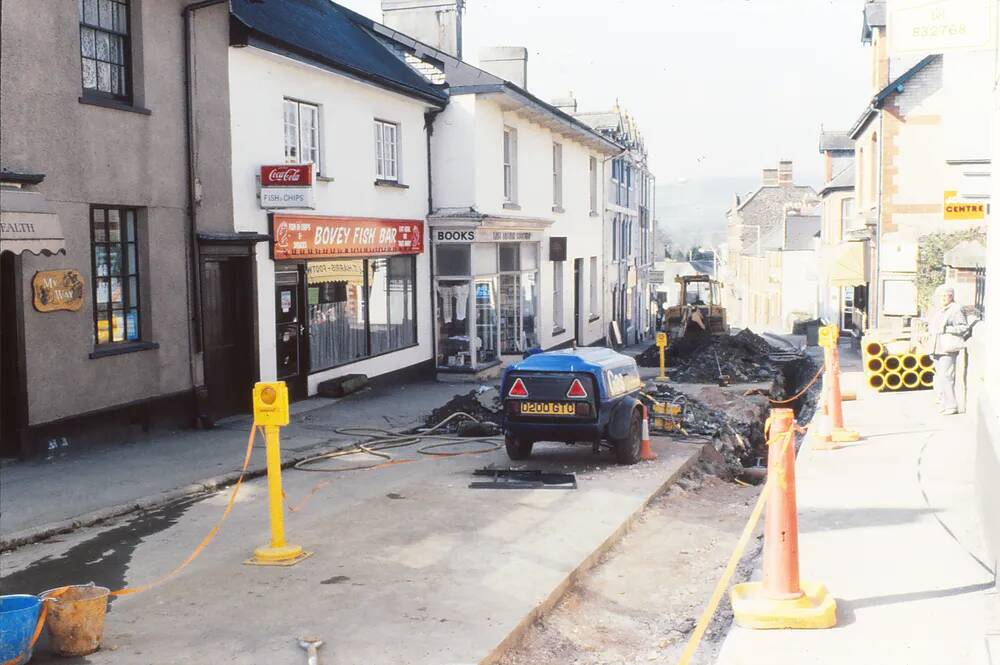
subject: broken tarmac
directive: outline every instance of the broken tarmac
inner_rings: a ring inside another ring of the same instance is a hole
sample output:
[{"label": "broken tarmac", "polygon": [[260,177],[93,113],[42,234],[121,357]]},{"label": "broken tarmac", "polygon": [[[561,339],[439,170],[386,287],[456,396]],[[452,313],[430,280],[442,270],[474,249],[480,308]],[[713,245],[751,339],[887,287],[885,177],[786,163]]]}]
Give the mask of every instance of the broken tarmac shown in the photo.
[{"label": "broken tarmac", "polygon": [[[541,444],[529,467],[578,473],[578,491],[497,491],[468,489],[473,470],[490,463],[508,466],[504,452],[431,460],[321,478],[333,481],[286,521],[289,539],[315,554],[291,568],[255,568],[241,564],[267,536],[265,483],[256,479],[242,487],[232,516],[200,558],[178,576],[152,591],[114,599],[107,622],[103,649],[87,658],[94,665],[141,662],[153,665],[198,662],[300,664],[303,655],[294,638],[313,633],[326,642],[321,655],[325,662],[427,664],[490,663],[512,645],[541,612],[553,606],[574,580],[622,536],[647,503],[697,460],[701,447],[654,438],[659,461],[624,467],[613,464],[610,455],[594,456],[588,447]],[[129,523],[83,529],[63,537],[23,547],[3,555],[4,589],[35,593],[62,584],[123,579],[128,584],[144,584],[174,567],[186,556],[219,517],[228,495],[223,492],[180,508],[154,525],[138,524],[144,535],[129,536]],[[310,492],[318,474],[285,472],[285,492],[293,503]],[[41,642],[33,663],[55,662]],[[86,568],[66,564],[86,552],[94,553]],[[101,538],[111,528],[121,540]],[[400,457],[417,457],[413,449],[403,449]],[[87,579],[65,579],[72,572]]]}]

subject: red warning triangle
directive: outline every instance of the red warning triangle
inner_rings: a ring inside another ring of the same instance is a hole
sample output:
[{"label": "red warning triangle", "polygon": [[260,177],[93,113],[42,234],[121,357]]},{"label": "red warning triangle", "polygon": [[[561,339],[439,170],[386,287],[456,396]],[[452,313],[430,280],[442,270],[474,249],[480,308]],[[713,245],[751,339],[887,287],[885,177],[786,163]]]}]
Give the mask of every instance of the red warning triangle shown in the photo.
[{"label": "red warning triangle", "polygon": [[528,397],[528,392],[521,378],[516,378],[509,391],[508,396],[522,398]]},{"label": "red warning triangle", "polygon": [[566,395],[567,398],[574,398],[578,399],[583,398],[587,398],[588,394],[579,378],[575,378]]}]

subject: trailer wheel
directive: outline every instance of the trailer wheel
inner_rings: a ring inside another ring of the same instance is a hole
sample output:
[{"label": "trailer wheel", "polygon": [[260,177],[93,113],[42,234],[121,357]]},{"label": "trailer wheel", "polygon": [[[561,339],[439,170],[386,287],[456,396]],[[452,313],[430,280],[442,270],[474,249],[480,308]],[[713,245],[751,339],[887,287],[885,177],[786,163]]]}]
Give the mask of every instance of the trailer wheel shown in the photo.
[{"label": "trailer wheel", "polygon": [[640,453],[642,434],[642,418],[639,409],[634,409],[631,415],[625,437],[613,440],[615,454],[617,461],[621,464],[630,465],[638,463],[640,459]]},{"label": "trailer wheel", "polygon": [[508,457],[512,460],[523,460],[528,459],[531,455],[533,446],[533,442],[524,440],[507,433],[505,436],[505,446]]}]

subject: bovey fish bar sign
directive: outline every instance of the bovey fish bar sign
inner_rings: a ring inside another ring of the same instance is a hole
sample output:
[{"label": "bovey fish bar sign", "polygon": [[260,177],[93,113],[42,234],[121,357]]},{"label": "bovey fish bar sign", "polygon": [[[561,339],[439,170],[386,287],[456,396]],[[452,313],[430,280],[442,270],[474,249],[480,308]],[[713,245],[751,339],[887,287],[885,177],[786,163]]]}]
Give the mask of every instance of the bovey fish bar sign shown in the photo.
[{"label": "bovey fish bar sign", "polygon": [[424,246],[423,222],[419,220],[405,220],[286,214],[276,213],[272,215],[273,260],[305,259],[327,259],[340,257],[379,256],[422,253]]}]

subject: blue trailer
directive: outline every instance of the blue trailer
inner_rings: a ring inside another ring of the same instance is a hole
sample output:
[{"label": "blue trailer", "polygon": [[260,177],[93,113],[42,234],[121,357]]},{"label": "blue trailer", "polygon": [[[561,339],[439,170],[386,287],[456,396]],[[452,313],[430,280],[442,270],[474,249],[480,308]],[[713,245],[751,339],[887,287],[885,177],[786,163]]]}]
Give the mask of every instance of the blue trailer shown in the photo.
[{"label": "blue trailer", "polygon": [[527,460],[536,441],[552,441],[570,443],[589,443],[597,453],[602,445],[612,449],[619,463],[633,464],[639,461],[642,432],[642,405],[638,398],[642,385],[635,359],[602,347],[586,347],[538,353],[508,367],[503,373],[501,385],[503,400],[503,428],[507,453],[511,460]]}]

